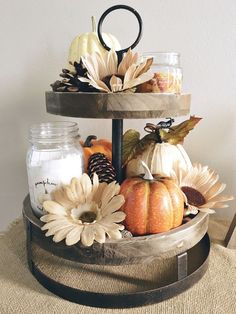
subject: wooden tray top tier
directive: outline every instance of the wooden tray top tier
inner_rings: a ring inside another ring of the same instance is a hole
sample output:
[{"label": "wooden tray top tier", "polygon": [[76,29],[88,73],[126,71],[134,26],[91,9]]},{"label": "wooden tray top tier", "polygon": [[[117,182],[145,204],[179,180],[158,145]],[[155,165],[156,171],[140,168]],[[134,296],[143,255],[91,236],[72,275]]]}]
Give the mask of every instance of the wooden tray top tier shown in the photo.
[{"label": "wooden tray top tier", "polygon": [[56,92],[48,91],[46,94],[46,102],[47,112],[63,116],[86,118],[118,119],[163,118],[188,115],[190,110],[191,96],[190,94],[180,94],[182,95],[172,94],[146,93],[88,93]]}]

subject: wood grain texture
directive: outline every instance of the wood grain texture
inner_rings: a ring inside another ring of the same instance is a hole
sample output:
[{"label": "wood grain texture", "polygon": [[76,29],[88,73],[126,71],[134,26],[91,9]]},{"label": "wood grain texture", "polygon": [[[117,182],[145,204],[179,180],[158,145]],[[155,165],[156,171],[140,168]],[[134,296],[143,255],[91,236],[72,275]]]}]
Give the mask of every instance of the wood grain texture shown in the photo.
[{"label": "wood grain texture", "polygon": [[189,114],[191,99],[191,94],[183,94],[179,95],[173,94],[143,93],[80,93],[56,92],[48,91],[46,94],[46,104],[47,112],[58,115],[75,117],[88,118],[119,119],[164,118],[168,117],[183,116]]},{"label": "wood grain texture", "polygon": [[70,247],[65,245],[65,242],[55,243],[52,241],[52,237],[45,237],[45,232],[41,231],[43,223],[33,214],[28,195],[24,201],[23,214],[25,219],[31,223],[32,231],[32,240],[42,248],[57,256],[70,260],[88,264],[97,264],[116,265],[142,263],[150,262],[155,259],[160,259],[172,257],[185,251],[191,248],[201,240],[207,231],[208,227],[208,215],[204,213],[200,213],[193,219],[189,222],[179,227],[163,233],[153,235],[133,237],[134,238],[124,238],[120,240],[108,240],[103,244],[95,243],[90,247],[85,247],[79,243]]}]

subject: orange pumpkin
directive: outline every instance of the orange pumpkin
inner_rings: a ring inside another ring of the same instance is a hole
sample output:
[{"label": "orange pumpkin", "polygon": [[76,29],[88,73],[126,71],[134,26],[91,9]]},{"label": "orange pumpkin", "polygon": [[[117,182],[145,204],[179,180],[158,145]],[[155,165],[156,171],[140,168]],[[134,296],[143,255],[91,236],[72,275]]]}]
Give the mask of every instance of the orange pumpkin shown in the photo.
[{"label": "orange pumpkin", "polygon": [[127,229],[134,235],[138,235],[153,234],[167,231],[171,229],[179,226],[182,222],[184,210],[184,200],[183,193],[173,180],[169,178],[159,177],[145,179],[145,175],[144,178],[138,177],[126,179],[121,185],[120,193],[125,197],[125,202],[121,209],[125,212],[126,216],[124,223]]},{"label": "orange pumpkin", "polygon": [[105,154],[108,159],[111,160],[112,160],[112,143],[111,141],[107,139],[103,139],[97,140],[97,137],[94,135],[89,135],[86,140],[85,142],[81,141],[80,142],[81,146],[82,145],[84,152],[84,156],[85,170],[87,171],[88,164],[88,160],[91,155],[99,152]]}]

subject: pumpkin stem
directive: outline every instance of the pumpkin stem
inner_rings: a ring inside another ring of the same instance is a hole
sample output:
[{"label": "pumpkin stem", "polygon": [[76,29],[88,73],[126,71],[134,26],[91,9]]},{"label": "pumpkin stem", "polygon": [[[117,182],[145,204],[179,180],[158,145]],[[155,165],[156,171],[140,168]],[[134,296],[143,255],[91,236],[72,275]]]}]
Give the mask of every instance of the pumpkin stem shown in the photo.
[{"label": "pumpkin stem", "polygon": [[151,134],[154,134],[155,136],[155,142],[157,143],[161,143],[163,142],[161,138],[159,129],[161,128],[157,127],[159,126],[151,123],[147,123],[145,127],[144,128],[145,131]]},{"label": "pumpkin stem", "polygon": [[91,17],[92,23],[92,32],[96,32],[96,20],[94,16]]},{"label": "pumpkin stem", "polygon": [[163,142],[161,138],[159,129],[157,129],[155,133],[156,135],[156,142],[158,143],[162,143]]},{"label": "pumpkin stem", "polygon": [[91,147],[94,145],[90,142],[93,140],[96,140],[97,138],[97,136],[93,135],[89,135],[86,139],[83,145],[83,147]]},{"label": "pumpkin stem", "polygon": [[147,123],[144,129],[147,132],[151,134],[155,134],[156,138],[156,142],[158,143],[162,143],[163,142],[160,135],[160,129],[167,129],[171,130],[171,127],[174,121],[174,119],[170,118],[165,118],[169,120],[165,121],[161,121],[156,125],[151,123]]},{"label": "pumpkin stem", "polygon": [[141,163],[144,169],[144,175],[143,179],[146,180],[154,180],[154,179],[150,171],[150,170],[147,165],[144,161],[141,161]]}]

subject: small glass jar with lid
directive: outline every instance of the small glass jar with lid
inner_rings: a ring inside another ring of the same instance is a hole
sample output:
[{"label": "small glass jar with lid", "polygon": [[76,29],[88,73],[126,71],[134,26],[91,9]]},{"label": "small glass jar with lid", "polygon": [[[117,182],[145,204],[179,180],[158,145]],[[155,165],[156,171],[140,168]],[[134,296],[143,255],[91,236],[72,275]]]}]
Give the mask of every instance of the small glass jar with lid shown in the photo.
[{"label": "small glass jar with lid", "polygon": [[145,92],[168,93],[181,93],[182,85],[182,69],[180,66],[180,54],[175,52],[148,52],[143,54],[144,59],[152,57],[153,59],[153,63],[151,69],[154,73],[153,79],[148,82],[143,84],[142,87],[141,92]]},{"label": "small glass jar with lid", "polygon": [[41,216],[43,212],[42,207],[43,202],[50,199],[50,192],[57,186],[61,184],[68,184],[73,177],[80,177],[84,171],[83,166],[84,162],[83,155],[83,150],[79,142],[78,126],[77,123],[71,122],[50,122],[31,126],[29,134],[29,141],[31,145],[27,153],[27,171],[31,205],[34,212],[37,216]]}]

